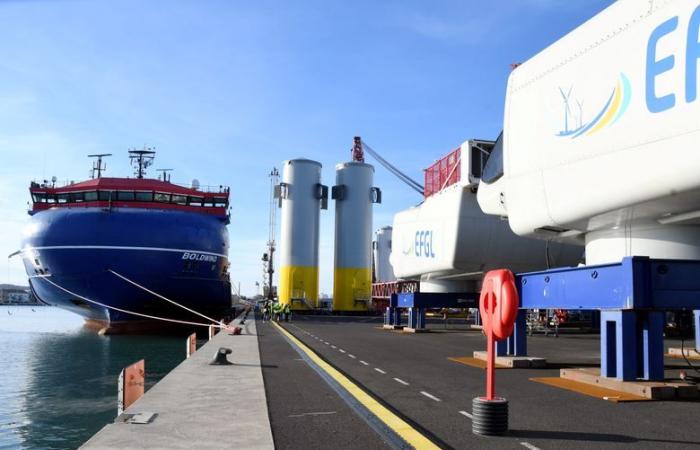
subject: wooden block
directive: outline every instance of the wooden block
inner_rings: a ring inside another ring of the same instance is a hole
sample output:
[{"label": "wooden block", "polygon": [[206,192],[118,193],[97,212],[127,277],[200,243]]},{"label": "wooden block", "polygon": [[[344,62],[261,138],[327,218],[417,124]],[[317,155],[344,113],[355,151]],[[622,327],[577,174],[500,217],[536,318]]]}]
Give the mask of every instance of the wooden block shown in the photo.
[{"label": "wooden block", "polygon": [[418,328],[403,327],[402,331],[406,333],[425,333],[429,332],[429,330],[424,328],[416,329]]},{"label": "wooden block", "polygon": [[674,358],[683,358],[683,354],[685,354],[685,357],[692,360],[700,360],[700,353],[694,348],[690,348],[686,347],[682,350],[679,346],[679,348],[669,348],[667,356]]},{"label": "wooden block", "polygon": [[558,377],[542,377],[540,378],[530,378],[530,381],[541,383],[575,392],[613,402],[649,401],[651,399],[648,398],[614,390],[605,388],[595,385]]},{"label": "wooden block", "polygon": [[596,368],[577,368],[573,369],[560,369],[560,377],[563,378],[601,387],[631,394],[651,399],[660,400],[665,400],[677,398],[693,398],[698,396],[698,387],[687,383],[644,381],[624,381],[600,376],[600,369]]},{"label": "wooden block", "polygon": [[[546,359],[542,358],[526,356],[498,356],[494,359],[496,364],[511,368],[539,368],[546,367]],[[475,351],[473,354],[474,358],[486,361],[487,357],[487,351]]]}]

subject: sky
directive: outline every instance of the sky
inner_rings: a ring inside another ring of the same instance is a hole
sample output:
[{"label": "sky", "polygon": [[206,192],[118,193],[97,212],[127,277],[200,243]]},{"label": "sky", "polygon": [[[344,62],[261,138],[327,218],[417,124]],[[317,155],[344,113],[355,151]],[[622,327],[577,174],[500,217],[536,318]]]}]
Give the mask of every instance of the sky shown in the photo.
[{"label": "sky", "polygon": [[[261,258],[268,236],[269,171],[286,159],[305,157],[323,163],[323,184],[334,185],[334,165],[349,160],[353,136],[360,135],[366,143],[413,178],[422,181],[423,169],[470,138],[495,139],[501,130],[505,89],[511,63],[522,63],[611,4],[612,0],[516,0],[254,1],[158,1],[0,0],[0,254],[7,255],[19,249],[27,209],[29,181],[36,179],[85,180],[91,163],[85,156],[92,153],[112,153],[106,176],[131,176],[126,149],[145,145],[157,148],[155,168],[173,168],[172,181],[188,185],[195,177],[204,185],[231,186],[230,262],[232,282],[246,295],[254,295],[263,275]],[[374,207],[373,228],[390,225],[394,214],[419,202],[422,198],[376,163],[375,185],[383,190],[383,203]],[[327,211],[321,211],[320,292],[332,293],[334,214],[332,200]],[[0,283],[27,284],[20,259],[6,259],[6,274],[0,273]]]}]

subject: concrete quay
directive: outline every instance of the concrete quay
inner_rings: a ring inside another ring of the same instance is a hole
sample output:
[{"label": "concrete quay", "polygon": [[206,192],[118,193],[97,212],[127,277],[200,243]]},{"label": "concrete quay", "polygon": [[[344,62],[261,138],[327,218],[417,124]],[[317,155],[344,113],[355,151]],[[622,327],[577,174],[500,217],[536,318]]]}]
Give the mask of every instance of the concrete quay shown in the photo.
[{"label": "concrete quay", "polygon": [[[241,325],[238,318],[232,323],[243,328],[242,334],[237,337],[222,331],[178,366],[125,411],[113,424],[107,425],[81,447],[86,450],[109,449],[193,449],[245,448],[250,449],[273,449],[274,445],[266,400],[255,319],[251,318]],[[232,365],[212,366],[208,364],[211,358],[220,347],[230,348],[233,352],[228,358]],[[157,414],[151,422],[146,424],[133,424],[125,422],[133,415],[148,412]],[[183,338],[183,353],[186,347]]]}]

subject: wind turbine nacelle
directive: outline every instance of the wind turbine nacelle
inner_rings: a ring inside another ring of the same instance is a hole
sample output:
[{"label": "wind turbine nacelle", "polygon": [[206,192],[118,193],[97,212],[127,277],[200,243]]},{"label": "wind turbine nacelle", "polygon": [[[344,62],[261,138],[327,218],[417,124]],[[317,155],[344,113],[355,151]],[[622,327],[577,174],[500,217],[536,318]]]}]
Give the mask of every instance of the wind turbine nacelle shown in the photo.
[{"label": "wind turbine nacelle", "polygon": [[550,266],[569,266],[578,264],[584,250],[579,246],[557,244],[519,237],[510,230],[507,222],[496,217],[483,214],[469,185],[455,184],[429,197],[419,205],[397,213],[394,217],[390,261],[396,276],[403,279],[440,280],[480,280],[485,272],[491,269],[505,266],[517,271],[541,270],[547,268],[547,254]]},{"label": "wind turbine nacelle", "polygon": [[[596,262],[615,258],[599,254],[605,248],[624,245],[624,230],[653,240],[655,235],[660,235],[664,244],[674,240],[673,233],[657,231],[669,225],[700,225],[700,102],[697,98],[700,21],[700,6],[697,1],[671,0],[660,2],[629,1],[617,2],[513,71],[508,80],[500,161],[493,153],[479,187],[478,202],[485,213],[507,216],[511,229],[520,235],[591,243],[599,238],[609,239],[603,245],[587,247],[587,260],[597,251]],[[677,239],[678,249],[690,244],[698,247],[700,234],[694,232]],[[671,251],[667,256],[687,257],[689,253]],[[649,257],[663,252],[645,249]],[[570,88],[568,102],[563,100]]]}]

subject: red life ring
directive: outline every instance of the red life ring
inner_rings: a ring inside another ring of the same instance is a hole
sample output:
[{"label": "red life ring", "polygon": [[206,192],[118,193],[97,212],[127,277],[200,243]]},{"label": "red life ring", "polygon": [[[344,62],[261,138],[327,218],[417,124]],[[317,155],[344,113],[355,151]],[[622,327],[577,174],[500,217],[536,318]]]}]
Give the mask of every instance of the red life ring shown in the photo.
[{"label": "red life ring", "polygon": [[513,273],[507,269],[491,270],[485,275],[480,296],[480,313],[482,318],[483,330],[486,335],[492,334],[495,340],[499,341],[508,338],[512,333],[519,306],[519,299],[516,287]]}]

